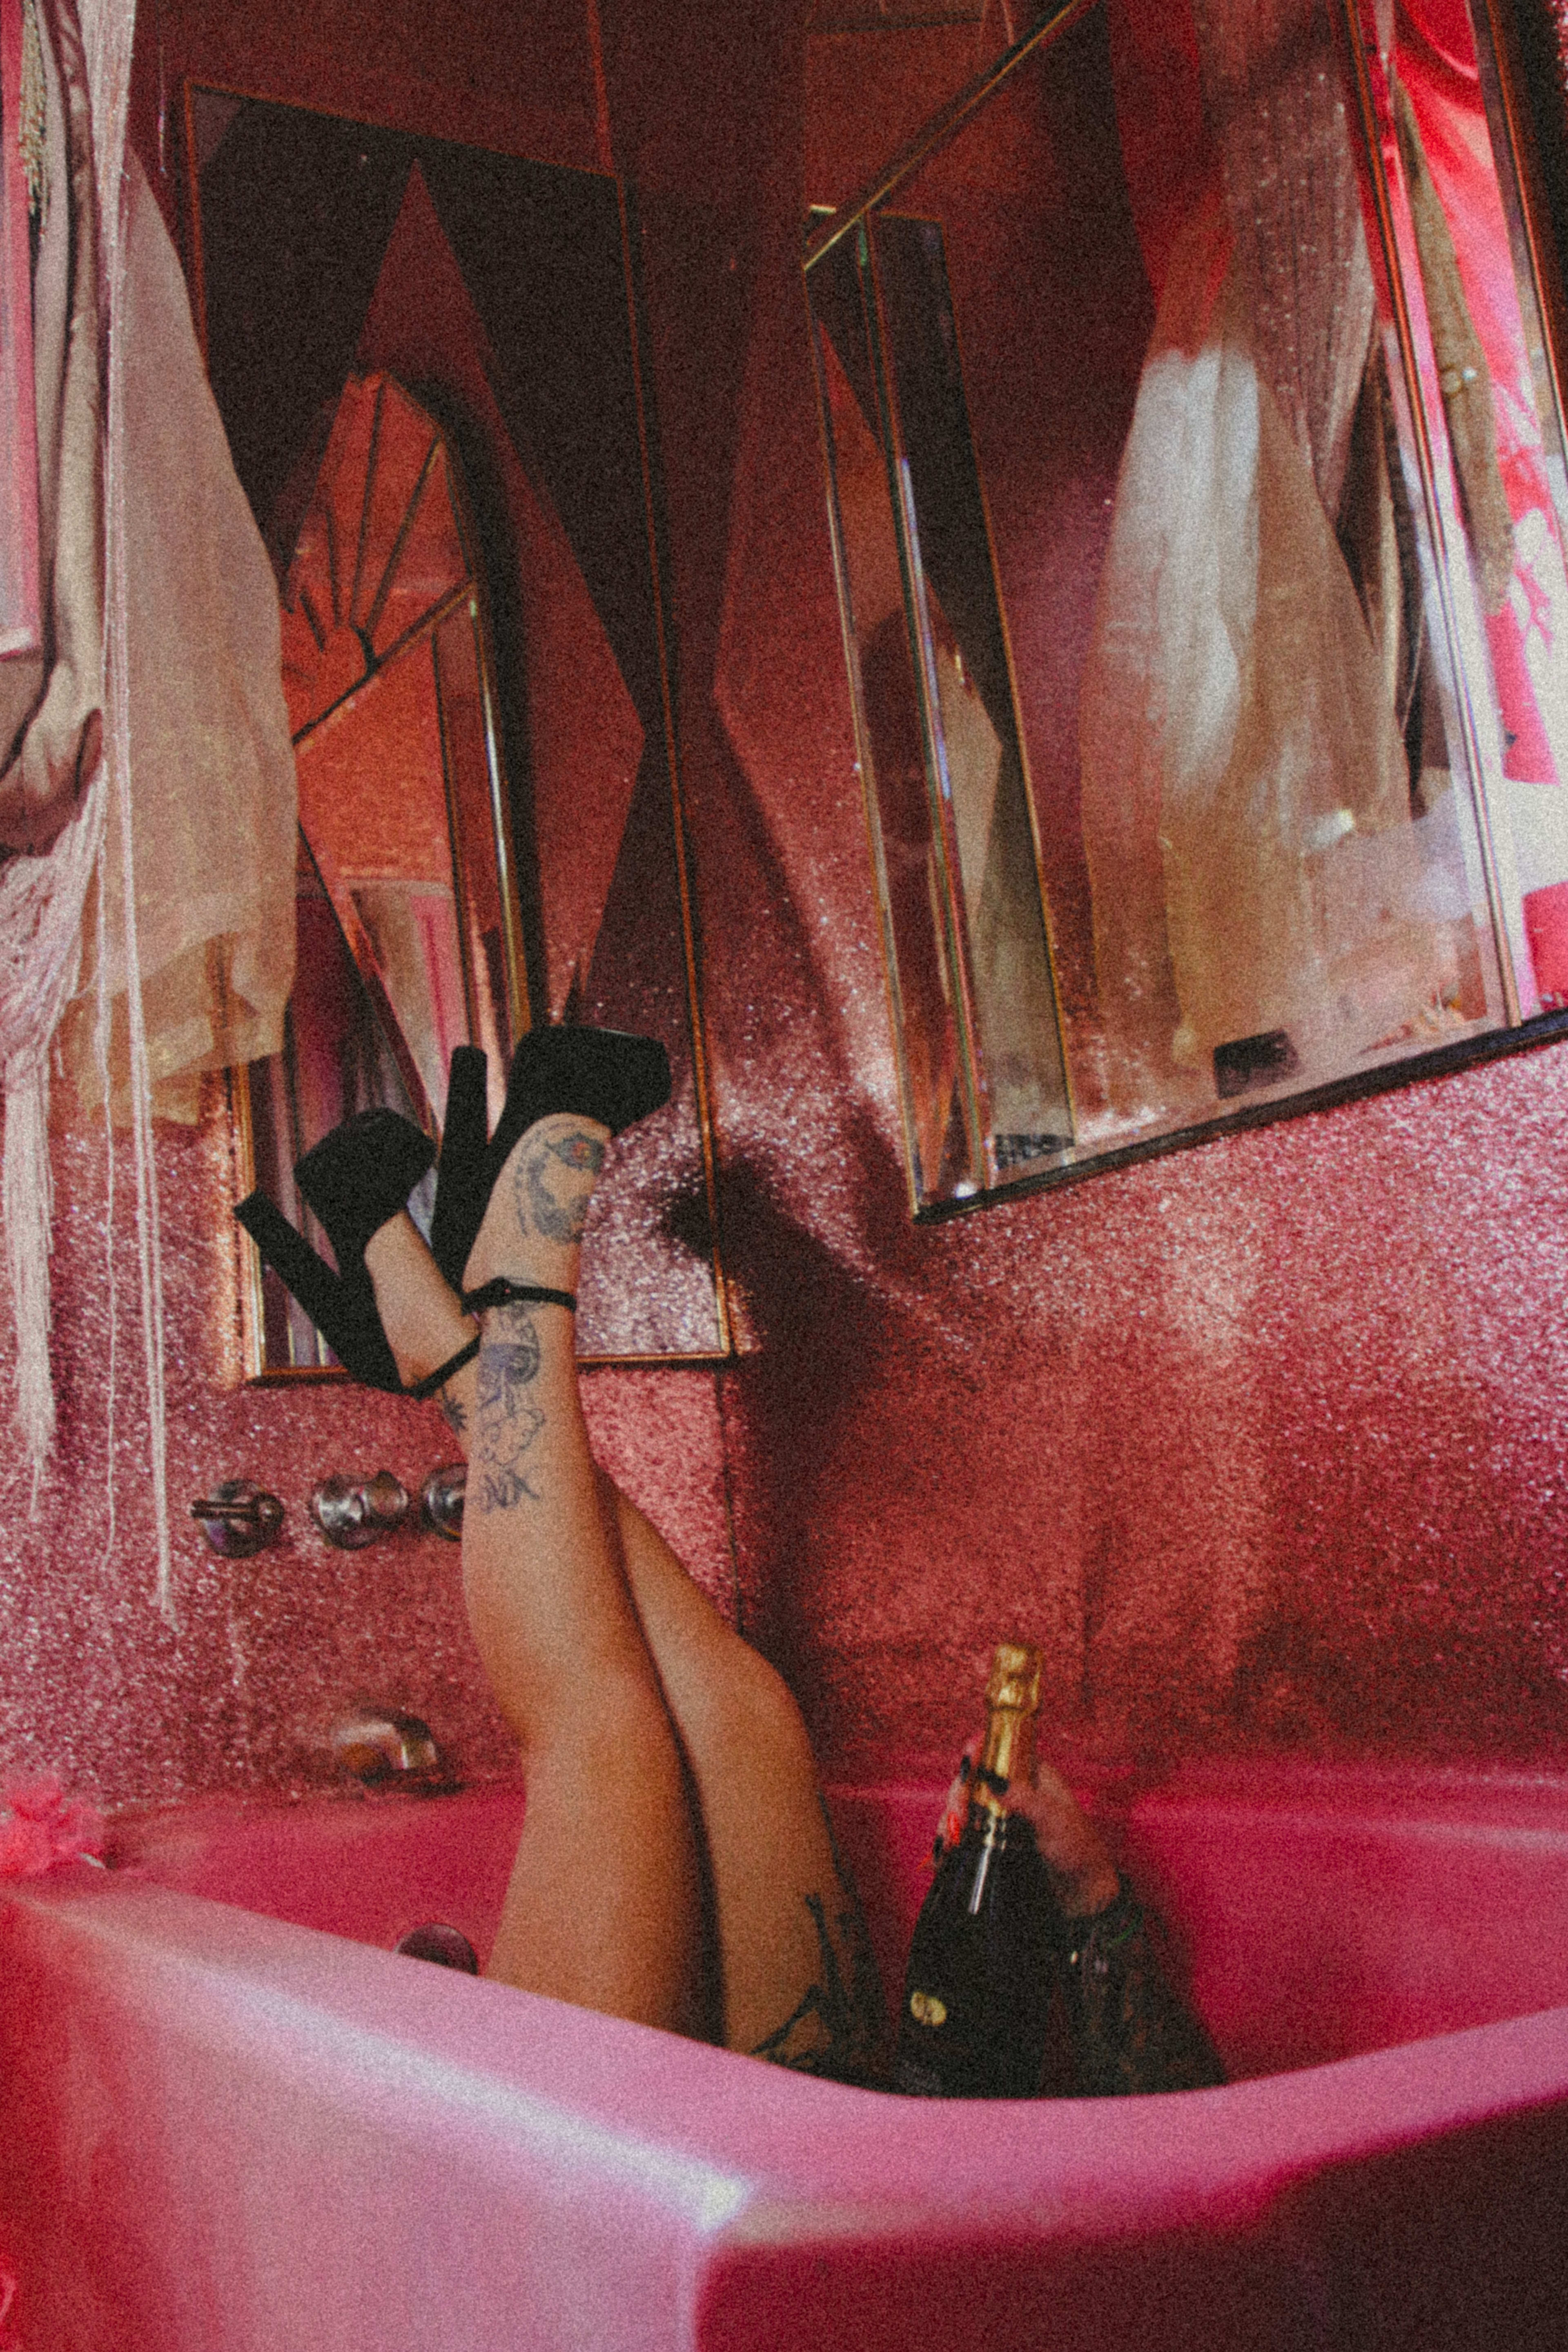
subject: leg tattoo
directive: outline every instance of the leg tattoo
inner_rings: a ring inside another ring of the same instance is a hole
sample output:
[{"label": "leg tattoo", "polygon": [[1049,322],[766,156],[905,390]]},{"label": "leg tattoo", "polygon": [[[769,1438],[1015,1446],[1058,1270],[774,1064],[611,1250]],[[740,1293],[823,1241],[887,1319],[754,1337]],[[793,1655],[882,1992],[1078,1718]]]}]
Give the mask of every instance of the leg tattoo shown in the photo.
[{"label": "leg tattoo", "polygon": [[515,1507],[524,1497],[539,1501],[539,1492],[527,1476],[523,1460],[546,1419],[527,1393],[540,1370],[540,1345],[533,1318],[528,1308],[512,1306],[499,1311],[486,1335],[478,1360],[478,1386],[473,1465],[478,1474],[476,1499],[482,1512]]},{"label": "leg tattoo", "polygon": [[885,2013],[879,1977],[858,1898],[848,1880],[823,1804],[841,1903],[830,1931],[826,1903],[818,1893],[804,1897],[816,1933],[820,1972],[784,2022],[754,2049],[752,2055],[820,2077],[852,2084],[874,2083],[879,2075],[885,2026]]},{"label": "leg tattoo", "polygon": [[604,1162],[605,1146],[597,1137],[581,1129],[552,1136],[542,1136],[522,1155],[514,1176],[517,1208],[524,1233],[531,1229],[548,1241],[573,1245],[582,1243],[593,1187]]}]

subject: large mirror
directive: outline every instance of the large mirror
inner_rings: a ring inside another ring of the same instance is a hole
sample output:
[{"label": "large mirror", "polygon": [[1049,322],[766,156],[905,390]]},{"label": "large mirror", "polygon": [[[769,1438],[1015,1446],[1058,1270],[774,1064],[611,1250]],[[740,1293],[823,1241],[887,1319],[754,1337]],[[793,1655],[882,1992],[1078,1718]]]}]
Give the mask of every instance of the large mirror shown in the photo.
[{"label": "large mirror", "polygon": [[805,257],[846,644],[882,923],[914,1211],[931,1214],[1552,1032],[1568,1000],[1568,478],[1531,225],[1516,171],[1507,44],[1457,0],[1077,0],[1055,10],[846,207],[810,223]]},{"label": "large mirror", "polygon": [[[489,645],[472,530],[455,458],[437,424],[390,377],[350,376],[282,589],[282,660],[299,786],[298,980],[287,1013],[284,1051],[245,1074],[252,1175],[293,1220],[310,1222],[291,1173],[301,1150],[353,1111],[384,1103],[437,1132],[453,1047],[470,1041],[484,1046],[491,1073],[491,1118],[499,1115],[510,1049],[527,1017],[508,799],[500,759]],[[330,1363],[318,1332],[269,1268],[258,1281],[261,1366],[273,1370]],[[433,1199],[427,1183],[414,1212],[426,1219]]]},{"label": "large mirror", "polygon": [[[588,1360],[685,1360],[725,1354],[730,1339],[712,1236],[712,1176],[686,861],[674,761],[626,206],[614,177],[524,162],[207,89],[186,93],[195,252],[209,373],[240,477],[272,554],[283,608],[285,676],[300,781],[299,973],[283,1055],[249,1072],[237,1103],[256,1180],[306,1227],[291,1164],[339,1117],[387,1102],[439,1135],[451,1046],[467,1039],[486,1047],[498,1109],[511,1043],[532,1021],[584,1020],[659,1036],[676,1073],[672,1103],[619,1141],[595,1198],[581,1294],[580,1344]],[[247,1301],[255,1375],[274,1380],[331,1374],[314,1331],[258,1261]]]}]

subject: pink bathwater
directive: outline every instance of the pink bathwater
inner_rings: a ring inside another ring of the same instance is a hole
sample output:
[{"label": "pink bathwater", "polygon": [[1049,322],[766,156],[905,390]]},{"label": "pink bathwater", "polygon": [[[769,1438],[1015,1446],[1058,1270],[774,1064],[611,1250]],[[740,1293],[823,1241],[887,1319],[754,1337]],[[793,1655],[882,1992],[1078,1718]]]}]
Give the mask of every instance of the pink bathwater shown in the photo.
[{"label": "pink bathwater", "polygon": [[[925,2103],[826,2084],[394,1954],[407,1930],[437,1920],[489,1948],[521,1813],[518,1790],[343,1800],[289,1809],[204,1807],[118,1827],[106,1871],[84,1864],[0,1892],[0,2242],[19,2279],[16,2317],[29,2352],[918,2352],[955,2346],[1206,2352],[1437,2352],[1568,2345],[1568,1782],[1559,1778],[1208,1765],[1146,1784],[1108,1779],[1091,1795],[1233,2074],[1226,2089],[1117,2102]],[[939,1775],[832,1794],[889,1984],[896,1990],[942,1790]]]}]

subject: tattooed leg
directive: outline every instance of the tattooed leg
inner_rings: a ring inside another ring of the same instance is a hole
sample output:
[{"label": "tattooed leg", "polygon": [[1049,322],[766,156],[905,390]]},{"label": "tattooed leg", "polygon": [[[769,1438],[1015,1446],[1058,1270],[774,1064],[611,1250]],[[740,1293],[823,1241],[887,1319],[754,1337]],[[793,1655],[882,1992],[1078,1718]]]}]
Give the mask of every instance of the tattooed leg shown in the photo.
[{"label": "tattooed leg", "polygon": [[[462,1557],[470,1622],[494,1691],[522,1747],[529,1804],[489,1973],[515,1984],[626,2017],[689,2031],[700,2028],[700,1899],[695,1833],[679,1741],[627,1583],[618,1522],[602,1497],[577,1391],[573,1317],[563,1307],[510,1304],[485,1310],[467,1433],[469,1465]],[[467,1272],[470,1287],[500,1274],[568,1291],[575,1286],[578,1242],[606,1135],[579,1120],[556,1116],[521,1138],[493,1192]]]},{"label": "tattooed leg", "polygon": [[569,1114],[557,1114],[537,1122],[520,1139],[497,1181],[465,1273],[465,1286],[472,1291],[499,1274],[567,1290],[574,1289],[581,1245],[592,1195],[609,1139],[605,1128]]},{"label": "tattooed leg", "polygon": [[[599,1472],[595,1479],[598,1537],[615,1552],[688,1769],[682,1804],[697,1811],[709,1874],[714,1956],[696,1973],[718,1979],[722,2018],[692,2019],[688,2030],[711,2031],[731,2047],[847,2080],[874,2076],[885,2016],[857,1904],[832,1847],[805,1725],[782,1677],[721,1619],[649,1521]],[[568,1433],[589,1459],[570,1359],[570,1318],[560,1308],[510,1306],[487,1314],[481,1360],[446,1385],[441,1407],[470,1461],[468,1515],[476,1532],[464,1555],[472,1617],[485,1664],[530,1756],[530,1821],[537,1831],[543,1817],[539,1644],[574,1681],[577,1708],[592,1703],[580,1654],[558,1654],[554,1570],[543,1573],[544,1601],[527,1563],[558,1479],[557,1441]],[[555,1120],[531,1132],[498,1187],[497,1229],[469,1265],[472,1286],[500,1271],[570,1289],[600,1135],[578,1122]],[[367,1256],[389,1336],[407,1380],[447,1361],[470,1330],[413,1226],[377,1235]],[[521,1959],[500,1945],[491,1970],[514,1975],[540,1943],[535,1906],[548,1902],[542,1866],[521,1853],[506,1930]],[[477,1541],[480,1516],[523,1548],[499,1565]],[[585,1874],[595,1867],[570,1822],[563,1842]],[[626,1918],[605,1927],[609,1941],[628,1935]],[[417,1344],[425,1355],[405,1363],[405,1349]]]}]

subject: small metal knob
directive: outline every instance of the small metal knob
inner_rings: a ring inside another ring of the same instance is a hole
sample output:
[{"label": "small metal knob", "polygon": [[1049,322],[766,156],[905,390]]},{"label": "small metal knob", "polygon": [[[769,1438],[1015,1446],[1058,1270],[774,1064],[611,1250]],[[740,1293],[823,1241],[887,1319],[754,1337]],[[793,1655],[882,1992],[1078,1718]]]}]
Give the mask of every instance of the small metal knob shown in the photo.
[{"label": "small metal knob", "polygon": [[461,1461],[437,1466],[427,1475],[421,1490],[421,1499],[426,1523],[448,1540],[458,1541],[461,1536],[466,1486],[466,1466]]},{"label": "small metal knob", "polygon": [[246,1480],[229,1480],[220,1483],[212,1497],[195,1500],[190,1507],[191,1516],[200,1523],[206,1541],[214,1552],[226,1558],[248,1558],[279,1541],[285,1520],[284,1505],[277,1496]]},{"label": "small metal knob", "polygon": [[476,1976],[480,1973],[478,1956],[471,1942],[456,1927],[444,1922],[426,1922],[407,1932],[394,1948],[397,1954],[412,1957]]},{"label": "small metal knob", "polygon": [[397,1778],[416,1786],[447,1785],[446,1768],[431,1729],[422,1718],[401,1711],[368,1712],[340,1720],[331,1730],[331,1747],[340,1767],[365,1785]]},{"label": "small metal knob", "polygon": [[363,1490],[367,1513],[377,1532],[395,1532],[407,1524],[412,1509],[411,1497],[403,1484],[390,1471],[383,1469],[366,1483]]},{"label": "small metal knob", "polygon": [[383,1470],[368,1482],[355,1482],[338,1475],[319,1483],[310,1497],[311,1515],[325,1538],[339,1549],[358,1549],[406,1524],[412,1506],[406,1490],[392,1472]]}]

